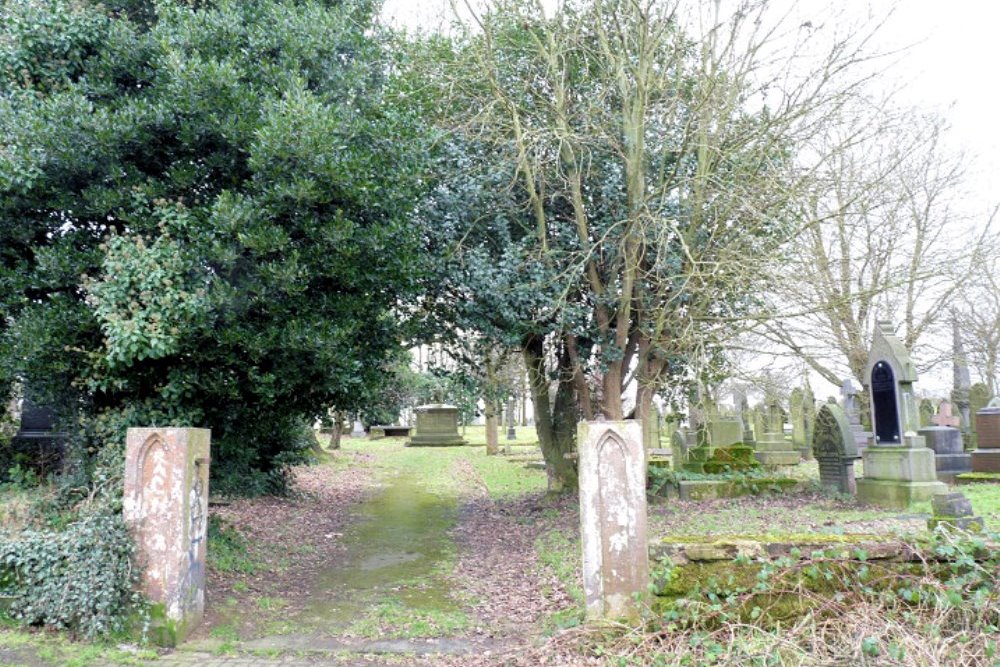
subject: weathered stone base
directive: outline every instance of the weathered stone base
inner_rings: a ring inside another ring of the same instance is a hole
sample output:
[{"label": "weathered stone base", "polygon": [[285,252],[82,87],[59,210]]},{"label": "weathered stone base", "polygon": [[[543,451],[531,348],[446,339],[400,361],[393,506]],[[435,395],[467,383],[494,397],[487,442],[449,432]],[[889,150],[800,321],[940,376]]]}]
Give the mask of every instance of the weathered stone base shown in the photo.
[{"label": "weathered stone base", "polygon": [[467,445],[469,443],[460,436],[448,437],[438,436],[434,437],[426,436],[413,436],[406,442],[406,446],[411,447],[438,447],[461,446]]},{"label": "weathered stone base", "polygon": [[960,485],[977,484],[981,483],[990,484],[1000,484],[1000,473],[981,473],[974,472],[970,473],[963,473],[955,476],[955,484]]},{"label": "weathered stone base", "polygon": [[971,460],[972,472],[996,473],[1000,473],[1000,450],[994,449],[980,449],[971,453]]},{"label": "weathered stone base", "polygon": [[761,452],[759,451],[755,453],[755,457],[762,466],[791,466],[798,465],[801,460],[800,454],[796,451],[783,451]]},{"label": "weathered stone base", "polygon": [[971,455],[963,453],[961,454],[955,454],[935,455],[935,464],[939,481],[947,483],[954,483],[955,476],[971,471]]},{"label": "weathered stone base", "polygon": [[956,528],[967,532],[978,533],[983,531],[984,525],[982,517],[973,516],[975,517],[933,517],[928,520],[928,529],[933,531],[939,526],[947,528]]},{"label": "weathered stone base", "polygon": [[931,499],[934,494],[947,492],[947,485],[939,481],[912,481],[875,479],[865,478],[857,481],[858,500],[865,503],[896,509],[904,509],[914,503]]},{"label": "weathered stone base", "polygon": [[675,485],[669,485],[662,495],[669,498],[675,497],[681,500],[690,500],[694,501],[724,498],[732,498],[763,493],[782,493],[790,491],[798,485],[797,480],[786,478],[755,478],[751,480],[737,482],[732,480],[681,480]]}]

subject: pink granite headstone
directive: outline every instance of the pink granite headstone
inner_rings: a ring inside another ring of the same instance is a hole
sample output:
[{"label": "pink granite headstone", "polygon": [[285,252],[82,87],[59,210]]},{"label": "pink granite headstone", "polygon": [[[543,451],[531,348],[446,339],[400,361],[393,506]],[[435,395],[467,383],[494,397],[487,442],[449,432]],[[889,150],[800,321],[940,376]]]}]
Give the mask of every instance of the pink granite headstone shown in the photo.
[{"label": "pink granite headstone", "polygon": [[127,439],[124,502],[124,515],[137,546],[143,594],[154,604],[152,616],[154,640],[165,645],[175,645],[199,622],[204,612],[205,598],[204,590],[210,450],[210,430],[190,428],[134,428],[128,430]]}]

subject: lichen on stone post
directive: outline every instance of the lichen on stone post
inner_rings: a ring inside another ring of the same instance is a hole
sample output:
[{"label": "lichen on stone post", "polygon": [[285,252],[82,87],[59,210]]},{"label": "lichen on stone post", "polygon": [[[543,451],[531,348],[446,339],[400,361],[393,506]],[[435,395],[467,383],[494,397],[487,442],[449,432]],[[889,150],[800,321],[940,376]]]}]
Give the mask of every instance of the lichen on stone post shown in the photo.
[{"label": "lichen on stone post", "polygon": [[184,428],[134,428],[128,430],[125,473],[124,516],[136,543],[138,564],[142,570],[141,591],[152,603],[152,640],[163,645],[176,645],[202,618],[205,602],[205,576],[210,448],[210,431],[206,429]]},{"label": "lichen on stone post", "polygon": [[649,581],[645,459],[641,426],[636,420],[581,422],[578,427],[580,510],[586,614],[589,620],[612,620],[637,621],[641,613],[641,598],[646,594]]}]

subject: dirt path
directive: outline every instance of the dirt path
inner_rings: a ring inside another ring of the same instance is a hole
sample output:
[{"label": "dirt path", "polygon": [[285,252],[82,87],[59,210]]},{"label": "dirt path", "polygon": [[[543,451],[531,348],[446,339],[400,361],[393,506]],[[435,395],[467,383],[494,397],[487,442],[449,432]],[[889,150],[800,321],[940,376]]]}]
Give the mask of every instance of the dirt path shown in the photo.
[{"label": "dirt path", "polygon": [[439,452],[440,467],[433,476],[400,464],[400,456],[436,456],[403,452],[397,442],[375,448],[334,453],[331,462],[299,472],[302,496],[291,500],[271,499],[244,500],[213,510],[218,523],[246,538],[245,561],[228,570],[210,569],[208,589],[209,611],[205,621],[189,642],[150,665],[258,666],[312,664],[472,665],[527,664],[546,616],[574,606],[559,580],[539,563],[534,544],[539,533],[560,515],[537,495],[506,501],[492,500],[466,457],[482,454],[476,450]]}]

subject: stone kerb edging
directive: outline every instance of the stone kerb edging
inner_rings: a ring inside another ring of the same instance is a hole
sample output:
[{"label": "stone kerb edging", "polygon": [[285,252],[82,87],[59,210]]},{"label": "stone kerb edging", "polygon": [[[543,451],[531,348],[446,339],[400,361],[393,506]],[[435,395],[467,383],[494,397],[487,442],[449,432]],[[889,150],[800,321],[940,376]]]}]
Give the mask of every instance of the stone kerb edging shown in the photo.
[{"label": "stone kerb edging", "polygon": [[789,557],[805,560],[812,558],[815,552],[822,552],[825,558],[854,559],[859,551],[864,551],[866,560],[910,562],[935,558],[902,540],[889,540],[872,535],[859,534],[820,536],[799,541],[756,539],[742,536],[697,538],[693,537],[688,541],[679,537],[650,542],[649,555],[651,561],[658,561],[669,558],[674,565],[724,561],[731,561],[737,558],[745,558],[753,560],[767,560]]}]

